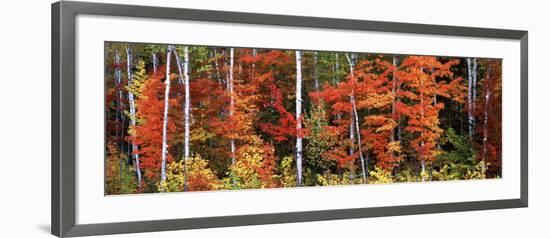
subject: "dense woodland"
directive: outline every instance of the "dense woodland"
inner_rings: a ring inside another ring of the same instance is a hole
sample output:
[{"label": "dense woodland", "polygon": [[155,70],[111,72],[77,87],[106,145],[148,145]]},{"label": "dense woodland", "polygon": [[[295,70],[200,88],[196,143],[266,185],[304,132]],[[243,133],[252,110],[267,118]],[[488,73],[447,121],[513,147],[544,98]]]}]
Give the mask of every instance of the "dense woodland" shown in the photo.
[{"label": "dense woodland", "polygon": [[314,186],[497,178],[501,177],[501,60],[497,59],[334,52],[145,44],[105,43],[106,131],[105,194],[223,190],[307,186]]}]

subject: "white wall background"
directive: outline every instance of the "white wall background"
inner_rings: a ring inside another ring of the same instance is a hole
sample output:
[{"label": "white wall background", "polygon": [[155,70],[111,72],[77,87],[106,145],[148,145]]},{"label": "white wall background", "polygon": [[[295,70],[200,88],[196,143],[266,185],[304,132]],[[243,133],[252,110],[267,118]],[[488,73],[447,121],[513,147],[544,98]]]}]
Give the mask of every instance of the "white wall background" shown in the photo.
[{"label": "white wall background", "polygon": [[[546,173],[550,167],[550,160],[546,155],[546,134],[550,133],[550,125],[544,121],[550,114],[546,96],[550,83],[546,71],[549,51],[550,29],[546,23],[550,19],[545,1],[476,1],[466,0],[444,4],[439,0],[421,1],[396,0],[392,1],[310,1],[283,0],[261,1],[233,0],[217,1],[211,0],[191,1],[179,0],[166,1],[127,0],[107,2],[149,4],[192,8],[344,18],[500,28],[529,30],[530,128],[529,170],[530,208],[362,219],[225,228],[123,235],[114,237],[294,237],[298,234],[310,237],[338,237],[342,235],[355,236],[422,237],[441,236],[450,237],[481,236],[504,237],[543,236],[548,233],[546,227],[550,210],[550,180]],[[50,215],[50,7],[51,1],[37,0],[6,1],[0,9],[1,24],[0,89],[0,225],[0,237],[49,237]]]}]

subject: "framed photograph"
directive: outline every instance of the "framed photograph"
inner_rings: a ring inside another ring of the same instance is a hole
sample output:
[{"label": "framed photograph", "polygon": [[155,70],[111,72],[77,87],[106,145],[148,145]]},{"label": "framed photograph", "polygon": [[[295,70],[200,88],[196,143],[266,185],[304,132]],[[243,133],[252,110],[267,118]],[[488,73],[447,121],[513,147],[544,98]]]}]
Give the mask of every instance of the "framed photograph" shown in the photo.
[{"label": "framed photograph", "polygon": [[528,164],[527,139],[528,31],[246,13],[63,1],[52,4],[52,234],[61,237],[281,223],[525,207],[528,203],[527,168]]}]

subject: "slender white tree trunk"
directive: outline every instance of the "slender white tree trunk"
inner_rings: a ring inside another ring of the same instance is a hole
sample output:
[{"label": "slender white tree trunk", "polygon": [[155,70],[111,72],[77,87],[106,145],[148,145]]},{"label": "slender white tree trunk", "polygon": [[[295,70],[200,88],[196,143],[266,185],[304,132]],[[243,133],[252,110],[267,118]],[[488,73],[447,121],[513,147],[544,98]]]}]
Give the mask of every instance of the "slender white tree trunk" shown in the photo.
[{"label": "slender white tree trunk", "polygon": [[[396,101],[398,101],[401,99],[396,95],[399,91],[399,87],[397,81],[396,75],[397,71],[397,68],[399,64],[397,55],[394,55],[392,61],[393,66],[396,67],[393,72],[392,77],[392,86],[393,84],[392,90],[394,97],[392,101],[392,115],[396,113],[395,104],[396,106]],[[395,134],[397,134],[397,141],[401,141],[401,120],[400,115],[397,120],[397,124],[395,132],[392,135],[391,140],[395,142]]]},{"label": "slender white tree trunk", "polygon": [[190,95],[190,91],[189,86],[190,82],[189,69],[189,57],[188,48],[187,45],[184,49],[184,58],[183,63],[181,62],[176,48],[173,49],[176,59],[177,67],[178,65],[179,79],[181,84],[184,85],[184,100],[183,104],[184,112],[184,159],[188,159],[190,155]]},{"label": "slender white tree trunk", "polygon": [[[228,88],[230,95],[230,105],[229,116],[232,116],[234,113],[234,61],[234,48],[230,48],[230,52],[229,73]],[[232,165],[234,164],[236,159],[236,154],[235,156],[236,150],[235,141],[232,137],[230,140],[230,147],[231,153]]]},{"label": "slender white tree trunk", "polygon": [[[354,117],[353,108],[350,112],[350,116],[349,133],[350,144],[349,153],[350,156],[354,154],[355,132]],[[346,57],[348,61],[350,70],[350,74],[353,74],[353,68],[354,66],[352,60],[349,55],[350,54],[346,54]],[[350,104],[354,105],[354,94],[353,91],[350,97]]]},{"label": "slender white tree trunk", "polygon": [[[298,131],[301,130],[302,126],[301,114],[302,110],[302,83],[301,60],[301,51],[295,51],[296,61],[296,128]],[[297,186],[302,186],[302,137],[298,132],[296,142],[296,157],[297,179]]]},{"label": "slender white tree trunk", "polygon": [[151,54],[152,54],[152,58],[153,68],[154,73],[156,73],[158,69],[158,60],[156,52],[153,51]]},{"label": "slender white tree trunk", "polygon": [[[121,116],[120,109],[121,111],[122,93],[120,89],[121,79],[120,58],[119,51],[116,51],[115,58],[115,66],[116,64],[114,75],[117,100],[116,101],[115,130],[116,146],[123,152],[123,145],[121,137],[123,136],[124,125],[120,126]],[[119,179],[122,180],[123,172],[123,162],[122,158],[119,162]]]},{"label": "slender white tree trunk", "polygon": [[319,91],[319,83],[318,66],[318,54],[315,50],[313,53],[313,70],[314,86],[316,91]]},{"label": "slender white tree trunk", "polygon": [[472,70],[472,65],[471,58],[467,58],[467,67],[468,87],[467,103],[468,113],[468,125],[469,135],[471,139],[473,136],[473,121],[472,92],[473,84],[472,86],[473,81],[472,76],[473,75]]},{"label": "slender white tree trunk", "polygon": [[[362,141],[360,132],[359,119],[357,111],[355,96],[355,92],[353,90],[350,97],[350,101],[352,105],[352,110],[351,115],[352,117],[350,127],[350,140],[354,141],[353,140],[353,133],[354,135],[353,128],[357,133],[357,138],[358,150],[360,158],[361,166],[363,181],[366,183],[368,171],[367,164],[368,163],[363,156],[362,149]],[[346,54],[349,64],[350,70],[351,80],[355,80],[354,77],[354,70],[353,70],[356,58],[355,54],[352,53],[351,57],[347,54]],[[353,155],[353,143],[349,153]]]},{"label": "slender white tree trunk", "polygon": [[[339,82],[338,76],[339,68],[339,54],[337,53],[335,53],[335,61],[334,65],[333,80],[334,86],[337,86]],[[336,116],[336,119],[339,120],[341,119],[341,115],[339,112]]]},{"label": "slender white tree trunk", "polygon": [[[116,104],[116,134],[117,146],[119,146],[118,144],[122,141],[120,137],[120,136],[124,135],[120,129],[119,122],[121,118],[121,114],[123,114],[119,111],[121,110],[122,95],[122,90],[120,90],[121,80],[120,58],[119,52],[117,51],[115,55],[115,62],[116,66],[114,74],[117,99]],[[121,142],[120,145],[120,149],[123,150],[123,147]],[[124,130],[124,128],[122,125],[122,130]]]},{"label": "slender white tree trunk", "polygon": [[184,79],[185,91],[184,120],[185,125],[184,130],[184,157],[187,161],[190,155],[190,102],[190,89],[189,66],[189,58],[188,47],[184,47]]},{"label": "slender white tree trunk", "polygon": [[[421,151],[419,156],[421,159],[421,181],[424,182],[425,180],[424,176],[425,172],[425,156]],[[420,121],[423,121],[425,116],[424,105],[423,91],[419,89],[420,93],[421,117]],[[423,86],[423,81],[421,77],[420,79],[420,87],[422,90]],[[424,141],[421,141],[421,148],[423,148],[425,143]],[[423,137],[423,131],[422,131],[420,136]],[[420,71],[423,71],[423,68],[421,68]]]},{"label": "slender white tree trunk", "polygon": [[167,135],[168,119],[169,105],[170,83],[170,60],[173,48],[170,44],[167,48],[166,65],[165,86],[164,109],[163,117],[164,116],[163,122],[162,137],[162,146],[161,169],[161,180],[163,183],[166,179],[166,160],[168,151],[167,150]]},{"label": "slender white tree trunk", "polygon": [[478,77],[477,68],[477,59],[475,58],[473,59],[472,74],[472,103],[471,101],[472,107],[472,127],[475,131],[476,122],[475,115],[474,115],[476,108],[477,87],[477,75]]},{"label": "slender white tree trunk", "polygon": [[189,149],[190,145],[189,136],[190,112],[189,107],[190,109],[189,82],[189,63],[188,48],[187,45],[184,49],[184,63],[181,62],[176,48],[172,49],[176,58],[176,62],[178,67],[179,78],[180,84],[184,85],[184,93],[185,97],[183,101],[184,115],[184,155],[182,159],[183,161],[183,167],[184,187],[184,191],[187,191],[187,161],[189,157],[190,153]]},{"label": "slender white tree trunk", "polygon": [[482,174],[485,175],[486,169],[486,164],[485,164],[487,156],[488,150],[488,122],[489,104],[491,93],[488,86],[487,88],[486,86],[485,95],[484,115],[483,136],[483,154],[482,159],[483,165],[482,170]]},{"label": "slender white tree trunk", "polygon": [[[132,140],[132,154],[134,158],[134,162],[135,164],[138,183],[139,188],[141,188],[141,182],[142,178],[140,165],[139,154],[137,154],[137,150],[138,150],[137,146]],[[136,125],[136,115],[135,100],[134,95],[129,89],[128,91],[128,95],[130,106],[130,115],[131,125],[134,126]],[[127,63],[128,85],[129,86],[131,86],[133,82],[131,69],[132,55],[130,48],[126,45]]]}]

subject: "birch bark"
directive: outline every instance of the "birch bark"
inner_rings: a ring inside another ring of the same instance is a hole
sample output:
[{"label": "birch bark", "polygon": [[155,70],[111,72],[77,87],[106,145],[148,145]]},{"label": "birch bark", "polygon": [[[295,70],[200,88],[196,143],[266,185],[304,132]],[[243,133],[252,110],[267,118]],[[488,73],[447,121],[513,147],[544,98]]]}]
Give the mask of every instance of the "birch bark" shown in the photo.
[{"label": "birch bark", "polygon": [[[139,154],[137,154],[138,147],[132,140],[132,148],[131,153],[133,157],[135,166],[138,183],[139,188],[141,188],[141,182],[142,178],[140,165]],[[128,89],[128,97],[130,105],[130,120],[132,126],[136,126],[136,117],[135,98],[133,93]],[[133,59],[131,50],[129,46],[126,46],[127,62],[128,86],[130,87],[133,82],[131,68],[131,64]]]},{"label": "birch bark", "polygon": [[[228,88],[230,96],[230,104],[229,117],[233,116],[234,112],[234,77],[234,48],[230,48],[229,77],[228,84]],[[235,153],[236,153],[235,139],[231,137],[230,141],[230,145],[232,166],[234,164],[235,164],[236,157]]]},{"label": "birch bark", "polygon": [[[363,182],[366,183],[368,170],[367,166],[368,161],[365,161],[362,151],[362,143],[360,131],[359,121],[356,104],[355,96],[355,92],[353,90],[350,97],[350,101],[352,105],[352,110],[351,115],[352,117],[350,126],[350,140],[354,141],[353,140],[353,133],[355,133],[351,129],[355,129],[357,133],[357,140],[358,150],[360,158]],[[355,80],[354,73],[353,69],[355,64],[356,59],[356,55],[352,52],[351,56],[347,53],[346,56],[348,60],[350,69],[351,80]],[[353,143],[350,150],[350,155],[353,154]]]},{"label": "birch bark", "polygon": [[166,169],[167,147],[167,133],[168,119],[169,105],[170,83],[170,60],[172,52],[174,47],[170,45],[167,46],[166,65],[165,86],[164,107],[163,119],[162,140],[162,144],[161,167],[161,181],[164,182],[166,181]]},{"label": "birch bark", "polygon": [[302,127],[301,119],[302,103],[302,83],[301,60],[301,51],[295,51],[296,61],[296,127],[297,131],[296,148],[296,158],[297,180],[297,186],[302,186],[302,137],[299,132]]}]

